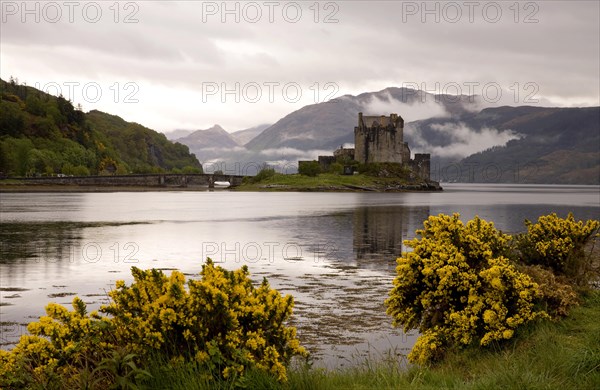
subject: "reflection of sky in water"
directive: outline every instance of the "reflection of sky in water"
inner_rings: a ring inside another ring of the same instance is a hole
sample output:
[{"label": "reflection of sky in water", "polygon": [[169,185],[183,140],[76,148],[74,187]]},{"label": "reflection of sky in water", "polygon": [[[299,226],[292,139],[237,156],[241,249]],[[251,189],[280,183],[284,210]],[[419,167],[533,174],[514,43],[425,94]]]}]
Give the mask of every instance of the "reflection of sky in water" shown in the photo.
[{"label": "reflection of sky in water", "polygon": [[39,316],[48,301],[69,304],[75,292],[96,308],[103,302],[105,293],[117,279],[131,280],[128,269],[133,265],[143,268],[176,268],[188,274],[197,273],[204,258],[209,256],[226,268],[235,269],[246,263],[257,282],[265,275],[274,287],[294,295],[296,302],[294,321],[304,342],[331,366],[350,364],[348,356],[382,353],[396,346],[400,353],[413,344],[414,337],[405,337],[400,330],[392,329],[383,304],[394,275],[395,259],[403,249],[402,240],[413,237],[415,231],[429,214],[460,212],[464,221],[476,215],[495,222],[500,229],[511,233],[523,230],[523,219],[535,220],[540,215],[556,212],[563,217],[571,210],[578,219],[599,218],[600,198],[598,187],[570,186],[459,185],[448,185],[444,193],[257,193],[211,192],[42,194],[2,194],[0,201],[1,221],[0,269],[2,342],[11,342],[25,329],[11,322],[25,323]]}]

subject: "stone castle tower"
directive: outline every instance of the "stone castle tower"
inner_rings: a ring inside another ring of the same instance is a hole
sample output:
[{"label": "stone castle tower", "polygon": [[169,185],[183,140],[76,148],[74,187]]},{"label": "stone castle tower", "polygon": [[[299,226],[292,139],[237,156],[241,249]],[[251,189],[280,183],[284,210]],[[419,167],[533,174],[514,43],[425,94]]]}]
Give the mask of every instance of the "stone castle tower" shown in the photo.
[{"label": "stone castle tower", "polygon": [[410,149],[403,139],[404,125],[404,121],[402,117],[396,114],[392,114],[388,117],[384,116],[363,116],[362,112],[358,114],[358,126],[354,128],[355,140],[355,148],[354,159],[362,164],[369,163],[390,162],[404,164],[410,163]]},{"label": "stone castle tower", "polygon": [[[418,153],[412,160],[410,150],[403,138],[404,132],[404,119],[400,116],[393,113],[388,117],[384,116],[364,116],[359,112],[358,117],[358,126],[354,127],[355,143],[355,148],[346,148],[342,146],[329,156],[318,156],[318,162],[322,170],[326,172],[334,162],[353,160],[361,164],[376,163],[392,163],[399,164],[409,169],[411,177],[417,176],[425,180],[430,181],[430,154]],[[344,174],[353,174],[354,168],[349,165],[344,168]],[[299,161],[299,167],[313,162],[311,161]],[[345,172],[347,167],[349,173]]]}]

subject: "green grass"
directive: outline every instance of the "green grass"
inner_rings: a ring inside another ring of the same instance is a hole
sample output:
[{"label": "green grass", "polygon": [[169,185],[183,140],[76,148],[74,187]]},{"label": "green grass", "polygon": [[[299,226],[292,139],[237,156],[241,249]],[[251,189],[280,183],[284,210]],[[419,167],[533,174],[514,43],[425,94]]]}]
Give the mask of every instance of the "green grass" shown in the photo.
[{"label": "green grass", "polygon": [[11,185],[17,185],[24,184],[24,182],[23,180],[15,179],[1,179],[0,182],[0,186]]},{"label": "green grass", "polygon": [[374,188],[372,189],[388,186],[393,186],[407,184],[407,180],[396,178],[383,178],[365,175],[341,175],[326,173],[313,177],[297,174],[281,174],[277,173],[273,176],[265,179],[257,183],[248,183],[236,188],[236,190],[245,191],[267,190],[274,191],[307,190],[345,190],[352,191],[353,189],[345,186],[352,186]]},{"label": "green grass", "polygon": [[149,369],[154,378],[147,386],[152,389],[234,389],[238,385],[251,389],[288,389],[292,390],[347,389],[516,389],[567,389],[586,390],[600,389],[600,291],[594,291],[585,297],[582,305],[574,309],[568,317],[558,322],[542,321],[528,327],[512,340],[485,350],[474,347],[448,354],[444,361],[433,367],[411,367],[406,370],[404,362],[387,359],[378,363],[367,361],[354,367],[331,371],[303,366],[293,367],[288,370],[289,382],[279,385],[274,378],[259,372],[251,372],[240,382],[232,381],[215,383],[207,380],[207,373],[187,365],[175,370],[165,370],[163,364],[156,363]]}]

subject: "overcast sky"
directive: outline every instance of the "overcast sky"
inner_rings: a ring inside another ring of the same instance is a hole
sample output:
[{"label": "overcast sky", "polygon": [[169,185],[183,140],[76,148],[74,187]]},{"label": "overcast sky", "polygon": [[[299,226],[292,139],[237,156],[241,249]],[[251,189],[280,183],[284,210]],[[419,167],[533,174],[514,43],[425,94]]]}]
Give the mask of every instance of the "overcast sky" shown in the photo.
[{"label": "overcast sky", "polygon": [[600,105],[600,10],[598,1],[502,1],[412,2],[408,1],[238,2],[165,1],[27,2],[2,0],[0,76],[6,81],[10,76],[54,94],[60,92],[87,111],[97,108],[163,132],[179,129],[204,129],[220,123],[228,132],[272,122],[303,106],[348,94],[376,91],[389,87],[416,87],[430,91],[483,95],[490,103],[579,106]]}]

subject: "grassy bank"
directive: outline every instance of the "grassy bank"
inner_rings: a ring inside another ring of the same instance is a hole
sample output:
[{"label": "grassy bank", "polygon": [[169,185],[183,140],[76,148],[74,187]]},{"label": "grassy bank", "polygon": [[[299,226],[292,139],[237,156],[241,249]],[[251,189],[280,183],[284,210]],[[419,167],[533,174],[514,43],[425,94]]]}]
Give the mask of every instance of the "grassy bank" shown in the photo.
[{"label": "grassy bank", "polygon": [[258,182],[254,183],[247,183],[235,188],[239,191],[362,191],[387,191],[414,189],[424,183],[418,182],[409,182],[405,179],[390,177],[378,177],[360,174],[361,175],[342,175],[327,173],[323,173],[313,177],[297,174],[281,174],[275,173],[273,176],[264,178]]},{"label": "grassy bank", "polygon": [[[519,336],[491,349],[472,348],[452,353],[440,364],[427,368],[414,367],[407,369],[403,368],[404,362],[381,362],[377,364],[366,362],[354,368],[332,371],[301,367],[291,368],[288,374],[289,380],[284,386],[264,374],[250,373],[241,384],[250,389],[432,389],[562,389],[592,390],[600,388],[600,292],[596,291],[585,296],[582,305],[574,309],[570,315],[559,322],[543,321],[532,325],[520,332]],[[174,371],[164,371],[161,364],[155,364],[150,371],[154,378],[146,384],[151,389],[235,389],[234,380],[217,384],[201,380],[204,375],[187,366]]]}]

